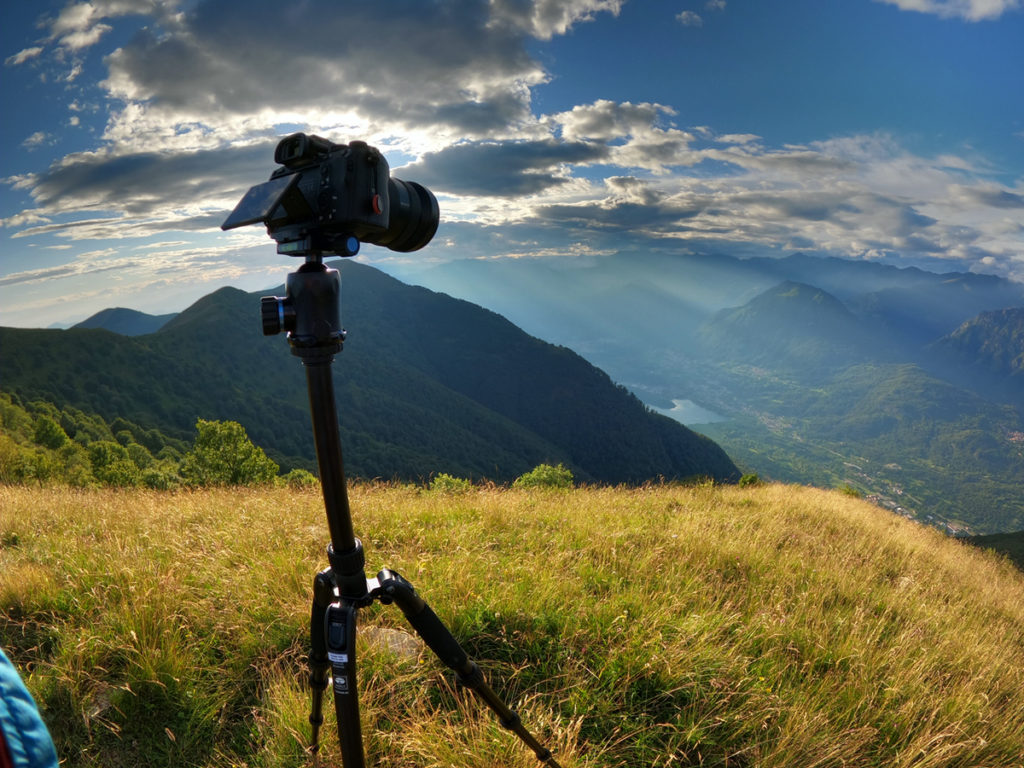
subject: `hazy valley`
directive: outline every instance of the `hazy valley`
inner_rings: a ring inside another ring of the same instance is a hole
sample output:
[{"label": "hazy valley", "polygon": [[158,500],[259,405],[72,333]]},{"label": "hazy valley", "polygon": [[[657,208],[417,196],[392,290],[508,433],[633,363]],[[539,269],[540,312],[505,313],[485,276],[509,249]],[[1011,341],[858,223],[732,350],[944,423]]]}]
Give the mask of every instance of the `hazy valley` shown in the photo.
[{"label": "hazy valley", "polygon": [[[528,331],[577,350],[652,406],[670,415],[698,413],[685,423],[716,440],[744,471],[784,481],[852,487],[894,511],[956,531],[989,532],[1024,529],[1024,327],[1024,285],[986,275],[946,274],[798,254],[785,259],[738,259],[727,256],[636,253],[631,258],[520,262],[461,262],[420,269],[407,265],[393,271],[409,280],[492,307]],[[676,401],[693,403],[694,407],[672,410]]]}]

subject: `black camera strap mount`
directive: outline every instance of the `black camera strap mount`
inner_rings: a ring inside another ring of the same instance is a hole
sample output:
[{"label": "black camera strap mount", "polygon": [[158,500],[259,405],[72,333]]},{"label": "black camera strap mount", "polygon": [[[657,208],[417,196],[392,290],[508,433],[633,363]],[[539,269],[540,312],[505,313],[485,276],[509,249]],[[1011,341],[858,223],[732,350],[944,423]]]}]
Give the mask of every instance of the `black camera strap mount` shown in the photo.
[{"label": "black camera strap mount", "polygon": [[323,723],[323,696],[328,687],[332,688],[343,767],[365,768],[358,699],[356,653],[357,611],[378,602],[397,605],[429,649],[496,714],[502,726],[516,734],[545,766],[561,768],[552,755],[523,725],[518,715],[489,687],[478,665],[470,660],[450,631],[404,577],[386,567],[367,580],[363,547],[354,534],[348,497],[331,367],[335,355],[342,350],[346,332],[340,327],[340,274],[324,265],[320,253],[310,252],[302,266],[287,277],[285,297],[265,297],[262,301],[263,329],[265,336],[287,331],[292,353],[301,359],[305,370],[316,453],[330,538],[327,554],[330,566],[314,577],[310,626],[311,752],[317,753],[320,727]]}]

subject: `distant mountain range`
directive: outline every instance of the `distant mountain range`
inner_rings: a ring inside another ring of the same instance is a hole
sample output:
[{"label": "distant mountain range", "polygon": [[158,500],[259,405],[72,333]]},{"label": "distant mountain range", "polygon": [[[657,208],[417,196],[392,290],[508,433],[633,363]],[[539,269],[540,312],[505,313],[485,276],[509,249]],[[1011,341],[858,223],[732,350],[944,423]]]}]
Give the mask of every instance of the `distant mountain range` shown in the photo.
[{"label": "distant mountain range", "polygon": [[[725,453],[710,440],[655,412],[574,352],[531,337],[500,316],[472,304],[401,283],[372,268],[346,261],[343,265],[343,317],[350,335],[334,366],[347,473],[351,476],[420,479],[442,472],[478,479],[509,480],[543,462],[564,462],[580,480],[613,483],[696,477],[736,480],[740,473]],[[86,323],[98,327],[50,330],[0,329],[3,375],[0,387],[26,400],[41,399],[99,414],[108,420],[119,416],[172,437],[191,440],[197,418],[240,421],[252,439],[284,467],[314,467],[305,378],[300,361],[291,355],[284,337],[263,338],[259,325],[259,296],[225,287],[169,319],[121,310],[98,314]]]},{"label": "distant mountain range", "polygon": [[739,259],[723,255],[632,253],[609,258],[457,262],[418,269],[409,264],[391,268],[404,279],[485,305],[529,331],[578,351],[653,406],[668,412],[676,402],[689,401],[723,419],[693,426],[720,443],[745,471],[784,481],[849,486],[900,513],[958,531],[986,533],[1024,529],[1024,285],[992,276],[956,273],[945,274],[801,254],[779,259]]}]

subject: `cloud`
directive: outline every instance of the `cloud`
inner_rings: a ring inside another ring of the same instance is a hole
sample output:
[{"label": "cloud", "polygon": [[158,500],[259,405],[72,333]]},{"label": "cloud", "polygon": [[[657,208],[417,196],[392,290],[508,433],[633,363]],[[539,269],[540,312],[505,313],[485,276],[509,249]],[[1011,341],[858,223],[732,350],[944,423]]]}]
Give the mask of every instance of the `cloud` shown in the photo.
[{"label": "cloud", "polygon": [[49,20],[46,24],[50,31],[49,41],[56,40],[59,46],[71,51],[77,52],[97,44],[104,35],[113,29],[110,25],[103,23],[104,20],[129,15],[163,16],[163,3],[158,0],[93,0],[84,2],[69,2],[56,17]]},{"label": "cloud", "polygon": [[998,19],[1004,14],[1021,8],[1021,0],[876,0],[876,2],[884,2],[896,6],[902,10],[933,14],[943,18],[959,18],[973,22]]},{"label": "cloud", "polygon": [[611,152],[609,163],[623,167],[646,169],[656,173],[664,173],[669,166],[694,164],[696,156],[689,149],[695,138],[692,133],[662,125],[676,113],[673,108],[653,103],[618,103],[607,100],[599,100],[589,105],[578,105],[569,111],[554,115],[549,120],[559,127],[562,138],[572,141],[601,141],[607,143]]},{"label": "cloud", "polygon": [[683,11],[676,16],[676,20],[684,26],[691,27],[699,27],[703,26],[703,20],[700,15],[692,11]]},{"label": "cloud", "polygon": [[606,141],[634,135],[647,131],[663,116],[674,115],[675,111],[668,107],[652,103],[633,104],[629,102],[618,103],[607,100],[599,100],[591,104],[574,106],[572,110],[554,115],[552,119],[560,125],[563,137],[569,140],[602,140]]},{"label": "cloud", "polygon": [[706,159],[692,171],[645,179],[629,176],[607,178],[604,187],[571,202],[539,201],[530,212],[540,229],[562,230],[602,247],[647,242],[650,249],[683,242],[694,248],[742,250],[745,246],[767,252],[799,247],[851,258],[888,258],[909,263],[965,269],[980,268],[1024,280],[1024,264],[1018,246],[1023,229],[1013,214],[1024,201],[1024,189],[1008,188],[977,175],[965,184],[963,170],[950,168],[946,157],[935,160],[911,155],[887,137],[868,135],[780,148],[734,145],[722,150],[712,136],[707,146],[690,149]]},{"label": "cloud", "polygon": [[601,13],[618,13],[622,0],[516,0],[427,3],[408,0],[346,5],[343,13],[332,0],[312,0],[285,8],[274,0],[252,0],[241,14],[230,0],[207,0],[179,20],[174,30],[146,29],[107,58],[109,75],[103,84],[113,98],[127,102],[125,114],[114,116],[108,135],[123,141],[141,113],[153,127],[193,123],[205,125],[226,137],[240,137],[252,130],[290,121],[323,126],[352,120],[352,115],[375,116],[366,129],[373,134],[418,137],[428,149],[458,140],[521,136],[536,123],[531,110],[531,87],[547,81],[548,74],[526,49],[530,38],[547,39]]},{"label": "cloud", "polygon": [[747,144],[758,141],[762,138],[758,134],[726,134],[718,136],[714,139],[719,143],[732,144]]},{"label": "cloud", "polygon": [[[796,245],[845,257],[941,260],[1024,278],[1020,219],[1024,188],[1001,183],[980,164],[949,154],[934,158],[915,156],[884,135],[854,135],[795,145],[773,145],[751,132],[718,134],[709,127],[679,127],[676,108],[660,103],[600,100],[538,115],[532,92],[550,76],[531,54],[531,39],[546,39],[603,14],[618,14],[619,0],[467,0],[458,4],[398,0],[347,7],[343,15],[332,0],[309,0],[302,5],[250,0],[241,14],[231,0],[203,0],[182,16],[144,0],[69,4],[50,24],[51,41],[101,39],[104,20],[144,11],[152,22],[106,59],[108,104],[113,108],[100,148],[67,156],[40,172],[7,178],[5,184],[31,195],[32,206],[0,223],[23,241],[134,241],[174,231],[207,238],[246,189],[270,176],[276,134],[301,128],[341,141],[364,138],[408,163],[391,162],[396,176],[428,185],[441,199],[442,216],[458,247],[469,244],[481,255],[543,253],[578,242],[606,252],[641,242],[642,246],[779,250]],[[253,232],[224,235],[232,244],[247,242]],[[438,259],[459,252],[439,241]],[[707,11],[724,11],[724,2],[710,2]],[[920,0],[921,11],[939,4]]]},{"label": "cloud", "polygon": [[433,189],[452,194],[510,197],[534,195],[567,183],[568,175],[563,166],[593,162],[609,157],[611,151],[603,145],[578,141],[565,143],[549,139],[543,141],[469,142],[454,145],[438,152],[428,153],[419,161],[403,168],[401,172]]},{"label": "cloud", "polygon": [[523,2],[519,0],[495,0],[491,4],[493,18],[514,25],[537,39],[548,40],[557,35],[563,35],[578,22],[590,21],[596,13],[607,12],[617,16],[625,0],[537,0],[533,2]]},{"label": "cloud", "polygon": [[54,234],[74,240],[120,239],[149,236],[163,231],[196,231],[216,228],[248,187],[266,179],[273,168],[273,141],[243,147],[189,152],[149,152],[121,155],[100,152],[71,155],[39,174],[6,181],[28,190],[37,207],[1,222],[12,228],[35,224],[14,234],[20,238]]},{"label": "cloud", "polygon": [[22,50],[4,60],[5,66],[16,66],[24,63],[24,62],[37,57],[43,52],[44,48],[40,46],[34,46]]},{"label": "cloud", "polygon": [[31,151],[33,149],[50,142],[53,142],[54,138],[51,134],[40,131],[37,131],[32,134],[22,142],[22,146]]}]

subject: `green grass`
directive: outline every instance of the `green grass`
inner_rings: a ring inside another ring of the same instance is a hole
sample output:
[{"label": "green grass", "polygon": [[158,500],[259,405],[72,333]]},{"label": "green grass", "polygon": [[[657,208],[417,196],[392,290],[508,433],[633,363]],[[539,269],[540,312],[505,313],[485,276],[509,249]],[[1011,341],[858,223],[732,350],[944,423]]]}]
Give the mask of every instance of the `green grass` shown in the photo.
[{"label": "green grass", "polygon": [[[1007,562],[842,494],[792,486],[717,486],[543,491],[486,488],[448,495],[395,486],[357,486],[351,490],[354,525],[366,548],[370,572],[388,564],[410,579],[485,671],[491,683],[565,766],[914,766],[1024,766],[1024,577]],[[40,703],[65,766],[312,766],[304,751],[309,703],[305,666],[312,577],[325,563],[326,527],[321,499],[314,493],[281,489],[216,490],[191,493],[83,491],[0,486],[0,639]],[[427,652],[404,658],[371,638],[407,628],[397,608],[377,606],[360,612],[360,691],[369,764],[380,766],[534,766],[537,760]],[[341,765],[329,699],[321,765]]]}]

